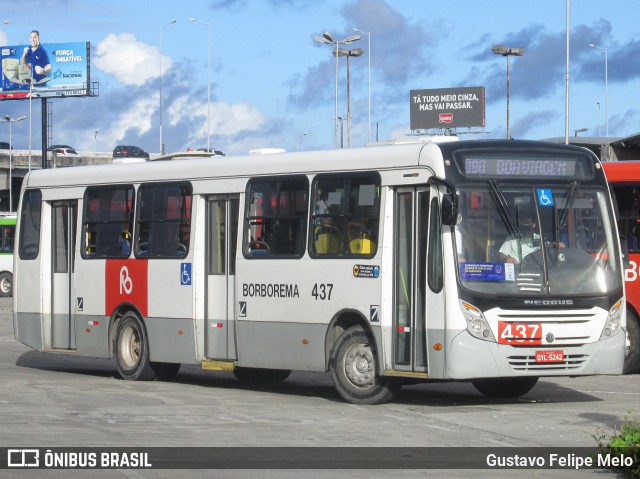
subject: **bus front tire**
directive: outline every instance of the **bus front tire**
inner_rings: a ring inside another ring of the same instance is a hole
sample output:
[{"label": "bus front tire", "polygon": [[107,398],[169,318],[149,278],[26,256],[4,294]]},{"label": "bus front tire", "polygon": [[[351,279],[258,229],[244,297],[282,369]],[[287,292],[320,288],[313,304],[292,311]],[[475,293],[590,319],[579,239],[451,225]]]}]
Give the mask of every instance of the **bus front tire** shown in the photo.
[{"label": "bus front tire", "polygon": [[518,378],[503,378],[481,379],[472,381],[473,386],[481,393],[487,397],[496,398],[517,398],[529,392],[537,383],[539,377],[522,377]]},{"label": "bus front tire", "polygon": [[0,297],[8,297],[12,296],[12,274],[8,272],[0,273]]},{"label": "bus front tire", "polygon": [[332,349],[330,360],[330,373],[335,387],[338,392],[346,401],[356,404],[381,404],[393,400],[399,391],[401,383],[393,378],[378,375],[376,354],[366,333],[362,326],[357,325],[345,330],[337,339]]},{"label": "bus front tire", "polygon": [[126,380],[155,380],[156,374],[149,360],[149,349],[146,331],[141,319],[134,313],[128,312],[123,317],[118,326],[116,338],[116,359],[118,371],[121,377]]},{"label": "bus front tire", "polygon": [[640,324],[638,318],[633,313],[627,312],[626,320],[627,328],[627,332],[629,336],[630,344],[630,350],[624,362],[624,374],[640,373]]}]

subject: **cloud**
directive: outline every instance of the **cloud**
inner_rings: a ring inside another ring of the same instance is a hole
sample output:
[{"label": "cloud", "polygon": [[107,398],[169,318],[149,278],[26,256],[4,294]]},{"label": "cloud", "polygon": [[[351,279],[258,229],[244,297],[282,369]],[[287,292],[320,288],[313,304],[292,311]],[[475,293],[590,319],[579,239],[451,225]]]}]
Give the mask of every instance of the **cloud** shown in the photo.
[{"label": "cloud", "polygon": [[[436,71],[438,67],[429,58],[428,54],[446,35],[441,21],[429,23],[411,24],[400,11],[396,10],[383,0],[355,0],[345,5],[341,11],[346,27],[341,30],[326,26],[335,39],[343,39],[356,34],[353,29],[358,28],[366,32],[371,32],[371,60],[372,76],[380,76],[380,81],[376,82],[383,94],[397,100],[399,95],[407,91],[407,82],[417,77],[424,77]],[[300,110],[326,103],[334,98],[335,84],[332,80],[335,76],[335,58],[327,54],[327,59],[310,67],[305,73],[294,78],[290,83],[291,92],[289,96],[289,103]],[[347,46],[349,48],[361,48],[365,51],[364,56],[368,57],[369,36],[358,33],[362,39]],[[352,80],[354,84],[367,75],[367,69],[364,64],[359,68],[351,68]],[[312,42],[315,47],[329,50],[333,46]],[[340,76],[344,75],[345,68],[343,59]]]},{"label": "cloud", "polygon": [[[511,47],[524,47],[524,57],[510,57],[511,96],[534,100],[548,96],[564,88],[566,72],[566,34],[562,32],[549,33],[542,24],[532,24],[516,32],[511,32],[499,39],[487,34],[471,41],[461,51],[468,51],[467,59],[475,63],[460,85],[486,85],[487,102],[501,101],[504,96],[495,93],[506,91],[506,58],[491,53],[491,47],[496,44],[501,44]],[[599,81],[602,75],[602,61],[589,46],[590,43],[606,43],[611,34],[612,27],[608,21],[601,19],[590,25],[578,25],[571,30],[570,53],[571,57],[570,72],[572,82]],[[628,77],[637,77],[640,73],[636,61],[628,62],[629,68]],[[634,53],[640,53],[640,42],[631,40],[628,44]],[[622,58],[619,64],[622,70]]]},{"label": "cloud", "polygon": [[[119,82],[125,85],[141,85],[159,76],[160,62],[160,52],[157,46],[148,45],[138,40],[132,34],[124,33],[119,35],[111,34],[97,44],[92,58],[93,66],[113,75]],[[172,58],[162,55],[162,69],[163,73],[170,69],[172,64]]]},{"label": "cloud", "polygon": [[545,110],[543,111],[531,112],[523,116],[519,116],[517,120],[510,127],[511,136],[515,138],[525,138],[529,132],[540,126],[543,126],[560,117],[560,113],[555,110]]}]

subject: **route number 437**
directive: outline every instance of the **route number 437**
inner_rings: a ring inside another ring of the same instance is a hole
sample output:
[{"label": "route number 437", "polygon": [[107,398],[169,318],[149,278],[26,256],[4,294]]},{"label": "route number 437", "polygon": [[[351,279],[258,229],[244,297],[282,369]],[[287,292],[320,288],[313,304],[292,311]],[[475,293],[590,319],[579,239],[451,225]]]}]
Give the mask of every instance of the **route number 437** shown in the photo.
[{"label": "route number 437", "polygon": [[501,344],[537,345],[542,344],[542,328],[540,323],[515,323],[502,321],[498,321],[498,342]]},{"label": "route number 437", "polygon": [[312,296],[317,300],[331,300],[331,295],[333,287],[333,284],[329,283],[330,284],[316,283],[313,288],[312,292]]}]

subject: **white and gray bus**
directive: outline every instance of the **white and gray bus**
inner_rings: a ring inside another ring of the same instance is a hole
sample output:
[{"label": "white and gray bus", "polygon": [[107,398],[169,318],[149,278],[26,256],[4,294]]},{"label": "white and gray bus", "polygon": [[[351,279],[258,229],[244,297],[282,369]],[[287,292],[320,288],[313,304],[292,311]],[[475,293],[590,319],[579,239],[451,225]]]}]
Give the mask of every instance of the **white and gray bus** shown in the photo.
[{"label": "white and gray bus", "polygon": [[21,192],[13,306],[15,338],[38,351],[115,359],[119,375],[128,380],[171,379],[185,362],[208,369],[232,371],[239,380],[282,381],[292,370],[329,371],[338,393],[349,402],[371,404],[391,400],[402,384],[425,380],[468,380],[485,395],[516,397],[529,391],[540,377],[622,373],[626,341],[622,258],[609,192],[599,160],[587,150],[570,146],[523,141],[477,140],[369,147],[358,149],[163,161],[31,171],[25,178]]}]

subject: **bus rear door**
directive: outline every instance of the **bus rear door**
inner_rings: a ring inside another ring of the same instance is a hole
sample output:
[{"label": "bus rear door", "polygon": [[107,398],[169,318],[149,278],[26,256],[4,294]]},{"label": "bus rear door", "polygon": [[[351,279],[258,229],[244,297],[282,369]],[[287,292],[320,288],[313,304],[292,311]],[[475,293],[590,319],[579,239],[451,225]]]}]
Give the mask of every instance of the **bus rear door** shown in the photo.
[{"label": "bus rear door", "polygon": [[[238,223],[239,195],[210,196],[207,201],[206,226],[207,243],[206,256],[207,277],[205,357],[210,359],[233,360],[237,359],[235,316],[234,312],[235,300],[234,296],[235,286],[235,263]],[[238,311],[241,316],[243,311]]]},{"label": "bus rear door", "polygon": [[52,252],[52,317],[51,348],[67,350],[76,348],[75,333],[75,316],[74,281],[77,208],[77,200],[57,201],[52,204],[52,225],[53,231]]}]

